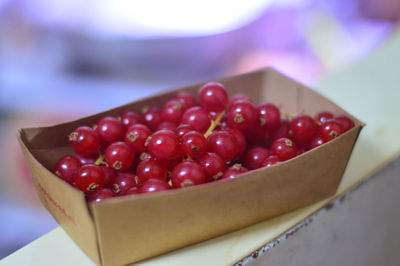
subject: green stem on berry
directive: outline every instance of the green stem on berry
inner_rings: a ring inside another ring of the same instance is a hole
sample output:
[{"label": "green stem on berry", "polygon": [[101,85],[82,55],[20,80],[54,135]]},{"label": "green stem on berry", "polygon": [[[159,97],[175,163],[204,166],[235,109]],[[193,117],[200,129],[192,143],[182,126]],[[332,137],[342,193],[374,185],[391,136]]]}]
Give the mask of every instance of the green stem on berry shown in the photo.
[{"label": "green stem on berry", "polygon": [[205,138],[208,138],[213,132],[215,128],[219,125],[222,118],[225,114],[226,112],[224,109],[216,118],[216,119],[211,121],[211,125],[210,126],[204,135]]},{"label": "green stem on berry", "polygon": [[105,158],[105,156],[101,154],[100,154],[98,158],[97,159],[94,164],[97,165],[99,165],[106,164],[104,160]]},{"label": "green stem on berry", "polygon": [[281,113],[283,117],[284,116],[286,119],[290,120],[294,118],[295,116],[296,118],[296,114],[292,113],[283,112]]}]

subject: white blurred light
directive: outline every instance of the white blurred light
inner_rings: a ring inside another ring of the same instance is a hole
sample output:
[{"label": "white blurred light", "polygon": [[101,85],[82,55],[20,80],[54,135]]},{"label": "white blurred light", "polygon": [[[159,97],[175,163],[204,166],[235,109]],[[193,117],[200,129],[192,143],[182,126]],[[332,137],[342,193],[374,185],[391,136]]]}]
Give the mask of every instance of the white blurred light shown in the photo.
[{"label": "white blurred light", "polygon": [[56,1],[48,0],[25,1],[29,8],[29,12],[43,23],[48,24],[59,24],[71,27],[77,27],[88,32],[100,34],[104,33],[130,36],[135,37],[194,36],[216,34],[232,30],[249,23],[262,15],[265,10],[274,0],[249,0],[243,1],[221,0],[204,0],[200,1],[188,0],[148,1],[138,0],[134,1],[120,0],[109,1],[105,0],[62,0]]}]

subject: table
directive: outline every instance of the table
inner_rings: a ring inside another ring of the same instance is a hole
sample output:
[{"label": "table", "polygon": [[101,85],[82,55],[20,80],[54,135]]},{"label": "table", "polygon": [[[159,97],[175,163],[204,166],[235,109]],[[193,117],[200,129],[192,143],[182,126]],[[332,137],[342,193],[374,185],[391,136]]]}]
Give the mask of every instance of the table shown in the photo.
[{"label": "table", "polygon": [[[400,91],[398,87],[400,76],[398,64],[400,60],[400,31],[374,53],[366,59],[327,77],[315,89],[325,95],[367,124],[362,133],[356,146],[336,195],[331,198],[301,209],[249,227],[163,255],[137,263],[139,265],[228,265],[237,263],[239,265],[266,265],[329,265],[394,265],[400,258],[397,251],[400,240],[400,212],[397,206],[400,181],[397,173],[400,168],[400,161],[395,159],[400,155],[400,124],[399,105]],[[93,265],[93,263],[59,227],[0,261],[0,265],[54,265],[55,260],[60,265]]]}]

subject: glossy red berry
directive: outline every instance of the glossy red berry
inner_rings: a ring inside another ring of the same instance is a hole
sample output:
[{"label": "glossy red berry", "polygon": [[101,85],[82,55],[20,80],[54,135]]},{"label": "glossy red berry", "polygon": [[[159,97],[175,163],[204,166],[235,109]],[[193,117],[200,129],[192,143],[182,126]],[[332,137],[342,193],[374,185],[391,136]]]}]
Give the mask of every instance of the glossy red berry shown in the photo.
[{"label": "glossy red berry", "polygon": [[316,134],[318,129],[318,126],[314,120],[310,116],[306,115],[299,115],[292,120],[290,124],[290,128],[293,133],[295,140],[302,142],[306,142],[312,140]]},{"label": "glossy red berry", "polygon": [[125,142],[132,148],[134,152],[143,152],[147,149],[145,145],[147,138],[152,135],[152,132],[149,127],[146,126],[142,124],[136,124],[132,126],[126,131],[125,138]]},{"label": "glossy red berry", "polygon": [[324,142],[327,142],[337,137],[342,134],[342,130],[343,132],[341,125],[336,120],[332,119],[325,122],[320,126],[318,135],[322,138]]},{"label": "glossy red berry", "polygon": [[284,161],[292,158],[296,156],[297,156],[298,151],[296,145],[291,139],[285,138],[281,138],[274,141],[271,147],[271,153],[277,156],[282,161]]},{"label": "glossy red berry", "polygon": [[130,188],[126,191],[124,195],[133,195],[140,194],[140,189],[137,187],[132,187]]},{"label": "glossy red berry", "polygon": [[75,186],[79,189],[85,193],[91,193],[97,190],[98,189],[103,188],[105,184],[105,179],[103,170],[99,166],[91,164],[86,164],[88,165],[84,165],[79,168],[75,175]]},{"label": "glossy red berry", "polygon": [[210,82],[202,86],[199,90],[199,100],[202,107],[209,111],[212,111],[219,112],[225,109],[228,103],[228,95],[226,90],[222,84],[215,82]]},{"label": "glossy red berry", "polygon": [[237,101],[239,101],[244,100],[249,102],[252,103],[252,102],[251,98],[244,94],[238,93],[240,94],[236,94],[230,98],[229,103],[229,105],[231,105],[235,103]]},{"label": "glossy red berry", "polygon": [[221,178],[225,169],[225,163],[223,159],[218,155],[214,153],[207,153],[198,159],[198,162],[202,168],[205,174],[206,174],[207,180],[209,182],[217,180]]},{"label": "glossy red berry", "polygon": [[201,166],[197,162],[191,161],[184,161],[175,166],[171,174],[171,178],[172,184],[174,188],[180,188],[197,185],[202,184],[206,182],[206,176]]},{"label": "glossy red berry", "polygon": [[80,161],[81,165],[88,164],[94,164],[96,161],[98,157],[97,155],[93,155],[88,157],[85,157],[78,155],[74,157],[76,157]]},{"label": "glossy red berry", "polygon": [[105,181],[105,183],[104,187],[111,188],[114,181],[117,175],[115,174],[114,169],[113,171],[110,167],[104,166],[100,166],[104,173]]},{"label": "glossy red berry", "polygon": [[140,183],[142,184],[148,180],[151,179],[158,179],[167,180],[167,169],[161,164],[157,161],[153,159],[148,159],[141,161],[138,165],[136,170],[136,174],[138,177]]},{"label": "glossy red berry", "polygon": [[90,156],[95,154],[98,152],[100,145],[100,138],[97,132],[91,128],[86,126],[83,126],[79,127],[68,136],[70,145],[74,152],[82,156]]},{"label": "glossy red berry", "polygon": [[328,120],[332,119],[334,117],[333,114],[327,111],[322,111],[324,112],[320,112],[315,116],[315,120],[320,123],[324,123],[325,122]]},{"label": "glossy red berry", "polygon": [[156,130],[161,121],[160,112],[159,108],[155,107],[152,107],[143,114],[144,123],[150,128],[153,130]]},{"label": "glossy red berry", "polygon": [[197,103],[196,99],[192,94],[185,92],[181,92],[174,98],[177,100],[181,102],[182,104],[183,110],[186,110],[192,107],[197,105]]},{"label": "glossy red berry", "polygon": [[339,115],[334,118],[342,127],[343,132],[345,132],[354,127],[355,124],[354,123],[350,118],[344,115]]},{"label": "glossy red berry", "polygon": [[321,136],[317,136],[310,142],[309,149],[313,149],[325,143],[325,142],[322,138]]},{"label": "glossy red berry", "polygon": [[130,188],[138,186],[137,185],[137,183],[136,176],[132,174],[128,173],[123,173],[119,175],[115,178],[115,179],[112,186],[114,192],[119,195],[125,195],[125,194]]},{"label": "glossy red berry", "polygon": [[172,159],[162,160],[157,160],[160,164],[160,165],[168,170],[172,170],[175,166],[181,162],[182,162],[183,159],[183,155],[180,154],[178,157]]},{"label": "glossy red berry", "polygon": [[280,161],[279,157],[278,157],[274,155],[272,155],[268,156],[261,164],[261,167],[271,167],[271,166],[276,164],[280,162]]},{"label": "glossy red berry", "polygon": [[193,127],[187,124],[182,124],[178,126],[175,131],[179,139],[181,139],[183,135],[190,131],[193,131],[194,129]]},{"label": "glossy red berry", "polygon": [[162,160],[172,159],[178,156],[180,152],[179,140],[175,133],[171,131],[167,130],[161,130],[156,132],[152,135],[150,140],[148,144],[148,150],[149,154],[155,158]]},{"label": "glossy red berry", "polygon": [[220,131],[215,131],[208,137],[207,142],[208,151],[218,154],[225,162],[228,162],[232,160],[237,156],[239,149],[238,143],[236,139],[232,134],[225,130],[218,130]]},{"label": "glossy red berry", "polygon": [[108,188],[102,188],[88,195],[88,202],[99,202],[103,201],[108,198],[116,197],[115,192]]},{"label": "glossy red berry", "polygon": [[184,110],[181,101],[175,99],[171,99],[173,100],[168,101],[163,108],[160,115],[161,121],[168,121],[175,124],[176,125],[180,124],[182,116],[184,112]]},{"label": "glossy red berry", "polygon": [[281,120],[280,116],[281,117],[279,109],[273,104],[269,103],[263,103],[259,105],[258,105],[256,109],[257,111],[257,121],[260,126],[263,127],[267,128],[271,130],[275,130],[275,129],[279,128]]},{"label": "glossy red berry", "polygon": [[105,155],[105,159],[109,167],[113,168],[115,170],[122,171],[126,170],[131,167],[134,161],[135,157],[134,151],[124,142],[115,142],[110,145],[106,150]]},{"label": "glossy red berry", "polygon": [[181,146],[183,153],[187,156],[191,158],[198,158],[200,157],[206,152],[207,148],[207,141],[203,134],[200,133],[196,131],[191,131],[187,133],[181,138]]},{"label": "glossy red berry", "polygon": [[261,167],[264,160],[269,157],[269,152],[267,149],[260,147],[256,147],[251,149],[247,152],[245,159],[245,164],[248,169],[253,170],[251,169],[256,169]]},{"label": "glossy red berry", "polygon": [[157,127],[157,131],[165,129],[168,130],[175,132],[177,127],[175,123],[168,121],[164,121],[160,123]]},{"label": "glossy red berry", "polygon": [[263,145],[268,142],[271,138],[271,132],[268,128],[264,127],[257,123],[256,122],[253,126],[248,129],[244,130],[243,133],[248,143],[253,144],[259,145]]},{"label": "glossy red berry", "polygon": [[114,142],[123,140],[125,132],[125,128],[121,121],[116,118],[112,117],[106,117],[102,119],[101,119],[98,124],[98,132],[102,140],[107,143],[112,143]]},{"label": "glossy red berry", "polygon": [[274,140],[281,138],[293,138],[292,133],[290,130],[290,122],[286,120],[281,120],[280,126],[275,130],[273,132],[271,136],[271,139]]},{"label": "glossy red berry", "polygon": [[139,188],[140,193],[152,193],[156,192],[165,191],[171,189],[167,181],[158,179],[151,179],[147,181]]},{"label": "glossy red berry", "polygon": [[124,112],[121,116],[121,121],[122,123],[125,127],[127,129],[131,126],[136,124],[143,123],[144,121],[142,117],[138,113],[131,111],[126,111],[128,112]]},{"label": "glossy red berry", "polygon": [[202,108],[198,106],[197,106],[187,109],[182,118],[182,122],[183,124],[187,124],[191,126],[197,131],[201,132],[202,133],[206,131],[209,127],[210,125],[210,121],[209,112],[203,108]]},{"label": "glossy red berry", "polygon": [[222,177],[224,179],[234,179],[238,177],[242,174],[248,172],[248,169],[240,164],[234,164],[234,165],[226,169]]},{"label": "glossy red berry", "polygon": [[241,130],[245,130],[252,127],[256,122],[257,116],[257,112],[253,105],[250,102],[242,100],[243,101],[237,101],[229,107],[228,111],[227,112],[227,122],[229,126],[230,127],[235,128]]},{"label": "glossy red berry", "polygon": [[238,152],[236,156],[237,157],[241,156],[245,151],[247,146],[245,135],[240,130],[233,128],[225,128],[223,129],[232,134],[236,140],[238,144]]},{"label": "glossy red berry", "polygon": [[54,173],[62,179],[68,183],[71,184],[73,183],[75,176],[76,173],[81,166],[81,162],[80,161],[77,157],[73,156],[64,156],[57,162],[54,168]]}]

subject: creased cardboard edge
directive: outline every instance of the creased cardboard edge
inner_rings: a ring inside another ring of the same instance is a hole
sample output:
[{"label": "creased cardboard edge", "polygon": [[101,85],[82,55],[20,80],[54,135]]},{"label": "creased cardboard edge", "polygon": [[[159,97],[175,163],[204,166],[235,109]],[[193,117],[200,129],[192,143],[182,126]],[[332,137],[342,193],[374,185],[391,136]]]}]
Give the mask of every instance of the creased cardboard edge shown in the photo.
[{"label": "creased cardboard edge", "polygon": [[[31,169],[30,170],[30,175],[36,191],[39,198],[42,204],[59,224],[67,233],[68,235],[72,235],[71,237],[71,238],[93,262],[99,265],[102,265],[102,262],[100,254],[98,239],[97,230],[95,230],[95,251],[94,252],[93,247],[89,247],[82,243],[78,243],[75,237],[72,237],[77,232],[72,232],[69,228],[65,226],[65,222],[61,219],[57,218],[52,210],[50,210],[48,206],[44,201],[44,200],[41,196],[43,193],[41,188],[42,186],[36,176],[33,175]],[[35,158],[28,148],[25,142],[25,130],[30,130],[24,128],[18,130],[17,134],[17,138],[24,156],[27,163],[28,167],[31,168],[30,163],[39,165],[43,170],[48,171],[46,167],[45,167],[37,160]],[[84,207],[80,209],[85,209],[87,216],[92,224],[93,228],[95,229],[95,226],[94,222],[87,204],[85,199],[83,205]],[[83,195],[83,193],[78,191],[77,192]],[[55,175],[49,171],[50,174]],[[64,181],[58,180],[62,182]],[[57,180],[57,178],[54,179]]]}]

